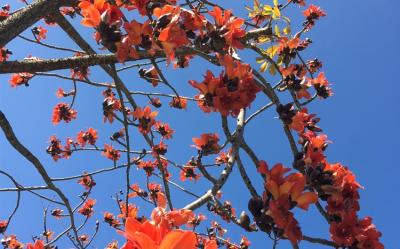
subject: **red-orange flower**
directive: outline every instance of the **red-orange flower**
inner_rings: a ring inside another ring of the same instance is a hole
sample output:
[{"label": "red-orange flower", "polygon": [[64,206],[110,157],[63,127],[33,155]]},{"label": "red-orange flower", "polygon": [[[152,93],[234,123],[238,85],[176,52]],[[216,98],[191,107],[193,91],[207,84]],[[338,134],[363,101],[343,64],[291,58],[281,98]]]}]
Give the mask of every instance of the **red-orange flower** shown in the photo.
[{"label": "red-orange flower", "polygon": [[82,131],[79,132],[77,136],[77,141],[81,147],[85,147],[87,143],[94,146],[98,138],[97,130],[93,129],[94,128],[89,128],[86,132]]},{"label": "red-orange flower", "polygon": [[88,198],[86,201],[80,209],[78,209],[78,212],[83,215],[87,217],[91,217],[92,216],[94,212],[93,208],[96,203],[96,200]]},{"label": "red-orange flower", "polygon": [[246,33],[244,29],[241,29],[241,27],[244,23],[243,19],[232,16],[232,12],[230,10],[226,10],[222,11],[218,6],[215,6],[213,10],[208,13],[214,18],[216,24],[217,30],[218,28],[220,34],[225,40],[228,45],[234,48],[238,48],[240,49],[245,48],[240,39],[245,36]]},{"label": "red-orange flower", "polygon": [[206,133],[208,134],[201,134],[201,138],[193,138],[192,140],[195,144],[192,146],[198,149],[204,156],[218,153],[220,150],[220,146],[218,145],[219,139],[218,134]]},{"label": "red-orange flower", "polygon": [[9,81],[9,82],[12,87],[16,87],[22,85],[29,86],[28,81],[35,75],[28,73],[17,73],[12,75],[10,80]]},{"label": "red-orange flower", "polygon": [[332,95],[332,91],[330,87],[330,84],[325,76],[326,75],[322,72],[320,72],[317,77],[313,79],[309,79],[309,82],[313,85],[317,92],[317,95],[322,98],[327,98]]},{"label": "red-orange flower", "polygon": [[39,43],[42,40],[46,39],[47,30],[44,28],[40,26],[38,27],[36,27],[32,28],[32,31],[35,36],[36,39]]},{"label": "red-orange flower", "polygon": [[113,149],[112,145],[109,145],[105,144],[104,147],[104,151],[103,149],[102,155],[106,157],[111,160],[116,161],[118,161],[120,157],[120,152],[114,149]]},{"label": "red-orange flower", "polygon": [[160,143],[153,146],[152,149],[152,155],[157,158],[158,157],[162,155],[165,155],[167,151],[167,146],[162,140]]},{"label": "red-orange flower", "polygon": [[30,243],[27,244],[27,249],[44,249],[45,247],[44,242],[41,240],[36,240],[34,244]]},{"label": "red-orange flower", "polygon": [[173,97],[170,103],[169,102],[170,107],[176,108],[179,109],[186,109],[187,107],[187,99],[181,97],[177,98],[179,97]]},{"label": "red-orange flower", "polygon": [[84,171],[83,177],[78,180],[77,182],[81,185],[87,190],[91,189],[92,187],[96,185],[96,183],[90,175],[89,175],[85,172]]},{"label": "red-orange flower", "polygon": [[68,104],[64,103],[59,103],[54,107],[53,112],[52,119],[52,123],[56,125],[57,124],[62,120],[66,122],[67,123],[69,123],[71,120],[76,119],[77,112],[73,109],[70,108]]},{"label": "red-orange flower", "polygon": [[326,16],[326,12],[321,9],[320,7],[314,5],[310,5],[303,13],[306,18],[305,26],[309,29],[313,27],[315,25],[315,21],[322,17]]},{"label": "red-orange flower", "polygon": [[100,24],[101,20],[101,15],[108,7],[109,9],[109,4],[104,0],[95,0],[93,4],[91,1],[86,0],[82,0],[79,4],[79,8],[81,9],[81,13],[83,17],[83,20],[81,21],[82,25],[89,27],[96,27]]},{"label": "red-orange flower", "polygon": [[104,217],[104,221],[110,225],[111,226],[116,228],[120,226],[121,226],[121,224],[119,220],[111,213],[108,212],[104,212],[103,217]]},{"label": "red-orange flower", "polygon": [[8,225],[8,221],[6,220],[1,220],[0,223],[0,233],[3,234],[4,234]]},{"label": "red-orange flower", "polygon": [[[151,221],[146,220],[141,223],[137,220],[132,218],[128,218],[125,225],[125,232],[120,234],[124,235],[127,241],[122,249],[190,249],[195,249],[197,244],[197,239],[195,233],[191,231],[185,231],[177,229],[172,231],[168,223],[162,222],[163,218],[155,214],[153,210],[152,219]],[[175,221],[177,218],[182,219],[181,214],[174,215],[170,213]]]},{"label": "red-orange flower", "polygon": [[200,174],[198,174],[195,172],[196,166],[196,164],[193,165],[191,162],[193,161],[190,161],[188,165],[184,165],[182,168],[180,172],[180,180],[185,181],[186,179],[193,180],[197,180],[200,178]]},{"label": "red-orange flower", "polygon": [[175,132],[174,130],[170,128],[169,124],[165,123],[161,123],[160,121],[157,121],[155,125],[156,130],[157,130],[164,139],[170,139],[172,138],[172,134]]},{"label": "red-orange flower", "polygon": [[209,71],[207,71],[203,82],[198,84],[195,80],[188,81],[191,85],[199,90],[200,94],[194,97],[199,100],[198,105],[204,112],[219,111],[222,115],[226,116],[229,114],[236,116],[240,113],[240,109],[248,107],[256,99],[256,93],[261,90],[256,84],[253,79],[253,75],[250,66],[235,60],[229,55],[220,56],[220,63],[224,66],[226,71],[221,73],[221,75],[217,78]]},{"label": "red-orange flower", "polygon": [[165,208],[167,205],[167,199],[164,193],[162,192],[161,185],[156,183],[149,183],[148,186],[148,188],[150,192],[150,196],[151,200],[155,202],[158,207]]},{"label": "red-orange flower", "polygon": [[156,111],[151,111],[151,107],[147,106],[143,109],[139,107],[138,106],[134,112],[133,111],[133,116],[139,121],[139,125],[138,127],[140,132],[144,134],[147,134],[155,123],[156,122],[154,118],[157,116],[158,112]]},{"label": "red-orange flower", "polygon": [[173,60],[175,56],[175,49],[186,45],[190,43],[188,38],[184,29],[182,29],[180,23],[179,24],[181,9],[180,11],[180,7],[170,6],[172,5],[166,5],[162,8],[156,8],[153,13],[157,17],[161,20],[161,17],[169,17],[169,23],[161,29],[158,39],[161,43],[168,58],[166,59]]}]

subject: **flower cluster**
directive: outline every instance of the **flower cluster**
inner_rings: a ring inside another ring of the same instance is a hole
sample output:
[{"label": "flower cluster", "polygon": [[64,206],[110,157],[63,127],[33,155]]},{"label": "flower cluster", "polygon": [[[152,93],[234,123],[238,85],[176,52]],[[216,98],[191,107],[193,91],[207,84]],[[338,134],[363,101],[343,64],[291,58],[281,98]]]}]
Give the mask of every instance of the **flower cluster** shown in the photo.
[{"label": "flower cluster", "polygon": [[318,198],[317,194],[313,192],[304,192],[306,185],[306,177],[300,173],[292,173],[285,176],[286,173],[290,171],[290,169],[285,167],[281,164],[276,164],[272,169],[268,169],[267,164],[261,160],[258,170],[265,178],[265,191],[262,198],[252,198],[249,202],[249,209],[253,215],[258,226],[261,230],[270,233],[274,226],[282,232],[280,233],[290,240],[293,244],[297,244],[302,238],[302,234],[298,222],[291,211],[296,206],[307,211],[309,205],[316,202]]},{"label": "flower cluster", "polygon": [[256,93],[261,90],[256,84],[253,79],[253,75],[250,67],[248,64],[244,64],[236,60],[232,56],[226,55],[220,58],[220,63],[225,67],[225,71],[222,72],[219,77],[215,77],[211,71],[207,71],[203,82],[199,83],[193,80],[189,82],[192,86],[199,90],[200,94],[194,97],[198,100],[199,107],[205,112],[217,111],[226,116],[229,114],[236,116],[240,113],[240,109],[248,107],[256,99]]},{"label": "flower cluster", "polygon": [[[368,217],[360,219],[357,214],[360,208],[359,203],[359,194],[358,190],[362,188],[351,171],[340,163],[332,164],[327,161],[325,154],[325,150],[330,142],[325,134],[321,133],[322,130],[316,125],[320,120],[313,114],[308,114],[307,109],[298,110],[294,109],[293,104],[289,103],[290,104],[278,106],[277,110],[283,122],[290,128],[299,133],[299,143],[301,146],[301,152],[296,156],[293,167],[302,171],[304,175],[299,173],[307,182],[309,188],[315,190],[321,200],[327,201],[327,214],[330,224],[330,231],[332,240],[339,246],[360,249],[374,248],[381,249],[385,248],[379,240],[381,234],[372,223],[372,219]],[[266,188],[273,194],[274,184],[267,180]],[[282,211],[282,205],[287,207],[291,205],[291,202],[286,202],[276,207],[278,211]],[[279,226],[280,222],[276,222],[276,218],[272,215],[275,223]],[[275,206],[270,204],[269,208],[274,210]],[[300,207],[298,201],[291,199]],[[323,81],[323,73],[319,80]],[[285,235],[290,239],[289,234]],[[296,239],[301,237],[295,236]]]},{"label": "flower cluster", "polygon": [[57,124],[62,120],[68,123],[74,119],[76,119],[77,111],[69,107],[69,105],[65,103],[58,103],[54,108],[53,110],[52,119],[53,124]]}]

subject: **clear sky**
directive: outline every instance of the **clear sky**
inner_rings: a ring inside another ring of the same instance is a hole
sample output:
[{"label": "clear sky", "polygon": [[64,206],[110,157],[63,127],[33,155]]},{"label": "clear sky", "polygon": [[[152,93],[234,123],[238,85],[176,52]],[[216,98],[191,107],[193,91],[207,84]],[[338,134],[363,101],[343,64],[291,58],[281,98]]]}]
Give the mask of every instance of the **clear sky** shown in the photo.
[{"label": "clear sky", "polygon": [[[314,102],[309,107],[309,112],[317,114],[322,119],[320,125],[333,143],[328,148],[327,153],[329,162],[341,162],[350,167],[365,188],[361,193],[361,207],[360,216],[372,216],[375,224],[383,234],[382,240],[387,249],[398,248],[399,244],[396,225],[400,222],[398,207],[400,203],[398,198],[399,150],[400,113],[398,106],[400,87],[397,77],[400,39],[399,28],[399,14],[400,2],[393,0],[369,1],[307,1],[321,6],[328,13],[307,36],[314,41],[303,57],[309,59],[316,57],[323,61],[325,73],[333,86],[334,96],[327,100]],[[54,96],[58,86],[68,90],[72,88],[72,83],[53,78],[38,77],[32,80],[29,87],[11,88],[8,83],[9,75],[0,75],[0,109],[5,113],[22,142],[39,158],[53,177],[67,176],[111,166],[108,160],[92,152],[77,153],[70,159],[55,163],[45,152],[49,136],[55,134],[62,139],[75,136],[79,131],[91,127],[99,129],[99,146],[109,142],[108,137],[121,128],[116,124],[103,124],[101,111],[102,89],[79,84],[75,107],[78,112],[78,119],[68,124],[51,125],[51,114],[53,106],[60,101]],[[184,163],[197,152],[191,147],[191,138],[207,132],[221,132],[219,116],[215,114],[205,115],[191,102],[186,112],[168,108],[168,100],[163,100],[164,106],[160,111],[159,119],[170,123],[177,132],[169,146],[168,156],[180,163]],[[280,161],[289,166],[291,162],[290,150],[274,111],[270,110],[261,116],[258,121],[246,130],[246,137],[260,157],[272,165]],[[24,192],[20,208],[8,231],[18,235],[22,241],[29,241],[31,236],[42,232],[42,207],[47,204]],[[92,197],[98,199],[95,217],[84,232],[92,234],[95,218],[102,220],[102,211],[117,212],[117,207],[110,197],[125,185],[123,171],[117,171],[111,174],[100,175],[94,179],[98,182]],[[0,139],[0,169],[12,173],[22,185],[41,185],[38,175],[29,163],[15,152],[1,134]],[[197,92],[187,84],[188,79],[202,80],[202,74],[208,69],[220,71],[196,59],[188,69],[167,73],[168,79],[179,89],[181,94],[192,96]],[[18,39],[6,46],[14,52],[13,59],[19,59],[29,55],[45,58],[56,58],[72,54],[42,48]],[[249,197],[248,191],[240,181],[238,172],[234,169],[233,178],[223,189],[224,198],[231,200],[239,213],[246,208]],[[312,207],[310,212],[296,212],[305,235],[328,238],[328,227]],[[249,234],[228,225],[231,239],[238,242],[241,235],[246,235],[252,242],[252,248],[270,248],[271,241],[261,234]],[[138,79],[136,69],[120,74],[128,87],[134,90],[153,90],[142,80]],[[101,235],[93,245],[97,248],[102,248],[113,239],[124,240],[105,224],[101,223]],[[56,27],[49,27],[48,42],[74,48],[73,43]],[[14,205],[15,194],[2,194],[0,196],[0,220],[7,218]],[[82,189],[74,181],[61,185],[76,203],[76,197]],[[181,207],[192,198],[173,189],[174,206]],[[111,81],[104,73],[97,69],[93,69],[90,76],[92,80],[100,82]],[[66,225],[66,220],[56,221],[50,217],[49,226],[53,231],[60,232]],[[202,181],[195,184],[182,184],[199,194],[210,185]],[[244,160],[249,169],[249,173],[261,192],[260,178],[248,160]],[[253,1],[229,1],[230,8],[238,9]],[[260,95],[249,112],[254,111],[268,100]],[[133,181],[143,182],[143,173],[132,169]],[[293,5],[288,13],[295,15],[293,21],[299,20],[300,9]],[[152,207],[138,201],[143,215],[148,215]],[[133,138],[135,149],[141,149],[143,144],[137,133]],[[13,187],[10,182],[1,175],[0,187]],[[92,30],[85,28],[78,28],[91,41]],[[58,248],[70,247],[66,240],[61,240]],[[19,2],[11,0],[13,10],[21,6]],[[147,102],[146,98],[137,97],[142,106]],[[156,91],[168,93],[168,88],[160,87]],[[303,248],[322,248],[304,243]],[[180,172],[172,170],[176,180]],[[290,248],[283,241],[280,248]],[[53,193],[42,192],[52,197]],[[243,58],[251,58],[246,53]],[[66,75],[70,72],[59,72]]]}]

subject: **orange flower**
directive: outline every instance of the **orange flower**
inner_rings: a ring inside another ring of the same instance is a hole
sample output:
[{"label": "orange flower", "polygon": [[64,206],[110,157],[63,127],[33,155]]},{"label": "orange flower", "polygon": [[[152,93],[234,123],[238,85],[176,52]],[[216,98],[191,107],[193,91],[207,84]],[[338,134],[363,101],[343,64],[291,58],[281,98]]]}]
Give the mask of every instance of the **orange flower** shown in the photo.
[{"label": "orange flower", "polygon": [[150,107],[148,106],[147,106],[143,109],[139,107],[138,106],[134,112],[133,111],[133,116],[139,121],[139,125],[138,127],[140,132],[144,134],[147,134],[151,129],[151,128],[155,123],[156,122],[154,118],[157,116],[158,112],[156,111],[154,111],[152,112]]},{"label": "orange flower", "polygon": [[138,207],[130,203],[129,203],[127,208],[125,202],[119,202],[120,210],[121,210],[121,214],[118,215],[118,218],[124,218],[128,217],[135,218],[137,217],[138,209]]},{"label": "orange flower", "polygon": [[186,179],[193,180],[198,180],[200,177],[200,175],[195,173],[196,166],[188,165],[184,165],[181,170],[180,173],[180,179],[181,181],[185,181]]},{"label": "orange flower", "polygon": [[103,118],[103,122],[106,122],[107,120],[111,123],[113,122],[115,113],[113,112],[121,110],[122,107],[120,102],[115,96],[115,95],[110,88],[104,91],[103,92],[103,96],[104,94],[105,98],[102,105],[103,107],[103,113],[104,117]]},{"label": "orange flower", "polygon": [[0,233],[3,234],[4,234],[6,230],[8,225],[8,221],[6,220],[1,220],[0,223]]},{"label": "orange flower", "polygon": [[96,200],[88,198],[90,199],[85,200],[87,201],[83,204],[83,206],[77,211],[84,216],[85,216],[89,218],[93,215],[94,211],[93,208],[96,203]]},{"label": "orange flower", "polygon": [[68,104],[64,103],[59,103],[54,107],[53,112],[52,118],[52,122],[55,126],[57,124],[62,120],[63,120],[67,123],[69,123],[71,120],[76,119],[77,112],[69,107]]},{"label": "orange flower", "polygon": [[114,149],[113,149],[112,145],[109,145],[105,144],[104,147],[104,151],[103,149],[102,155],[106,157],[111,160],[116,161],[118,161],[120,157],[120,152]]},{"label": "orange flower", "polygon": [[161,155],[165,155],[167,152],[167,145],[163,142],[161,141],[160,143],[153,146],[152,149],[152,155],[157,158],[158,157]]},{"label": "orange flower", "polygon": [[172,138],[172,134],[175,132],[174,130],[170,128],[169,124],[166,123],[164,124],[159,121],[158,120],[155,124],[155,127],[156,129],[164,139],[170,139]]},{"label": "orange flower", "polygon": [[27,249],[43,249],[45,248],[44,243],[42,240],[36,240],[34,244],[30,243],[27,244]]},{"label": "orange flower", "polygon": [[158,207],[165,208],[167,205],[167,200],[165,195],[162,191],[161,189],[161,185],[160,185],[156,183],[149,183],[148,186],[148,188],[150,192],[150,196],[152,200],[156,203]]},{"label": "orange flower", "polygon": [[197,148],[204,156],[218,153],[220,150],[220,146],[218,145],[219,139],[218,134],[206,133],[208,134],[201,134],[201,138],[193,138],[192,141],[196,144],[191,147],[193,147]]},{"label": "orange flower", "polygon": [[97,130],[93,129],[94,128],[89,128],[86,132],[82,131],[79,132],[77,136],[77,141],[81,147],[85,147],[86,145],[86,143],[89,143],[91,145],[95,145],[97,138],[98,140]]},{"label": "orange flower", "polygon": [[208,71],[202,83],[198,83],[192,80],[188,82],[200,91],[200,94],[195,97],[199,101],[198,104],[201,109],[205,112],[215,111],[219,111],[222,115],[226,116],[229,114],[236,116],[240,113],[240,109],[248,107],[256,99],[256,93],[262,90],[255,84],[250,66],[235,60],[229,55],[224,56],[219,56],[220,62],[225,68],[226,71],[221,73],[220,77],[216,78],[210,71]]},{"label": "orange flower", "polygon": [[157,17],[161,20],[161,17],[168,18],[170,22],[165,26],[160,29],[160,33],[157,39],[160,41],[169,61],[173,60],[175,56],[175,49],[186,45],[190,43],[190,41],[187,36],[185,30],[181,28],[180,22],[179,22],[181,10],[180,7],[176,7],[171,5],[166,5],[161,8],[156,8],[153,13]]},{"label": "orange flower", "polygon": [[322,98],[327,98],[333,94],[331,89],[330,86],[329,88],[330,84],[325,76],[326,75],[322,72],[320,72],[317,77],[318,78],[310,79],[309,78],[309,82],[313,85],[317,92],[317,95]]},{"label": "orange flower", "polygon": [[310,5],[303,13],[306,18],[306,22],[305,24],[308,29],[312,28],[315,24],[315,21],[322,17],[326,16],[326,12],[324,11],[319,7],[314,5]]},{"label": "orange flower", "polygon": [[[197,239],[195,233],[191,231],[185,231],[177,229],[173,231],[166,223],[157,221],[156,220],[148,221],[147,220],[142,223],[137,220],[132,218],[127,218],[125,226],[125,232],[119,232],[128,240],[122,248],[123,249],[192,249],[196,249]],[[181,219],[183,217],[178,214],[172,217]],[[161,217],[151,216],[157,219]]]},{"label": "orange flower", "polygon": [[83,20],[81,21],[82,25],[89,27],[97,27],[100,23],[102,10],[104,10],[108,5],[105,0],[95,0],[93,4],[91,2],[87,0],[83,0],[78,5],[81,10],[81,13],[83,17]]},{"label": "orange flower", "polygon": [[240,39],[244,37],[246,33],[244,29],[241,29],[241,27],[244,23],[243,19],[232,16],[232,12],[229,10],[222,11],[218,6],[215,6],[213,10],[208,13],[214,18],[218,30],[220,34],[225,40],[227,44],[234,48],[244,49],[244,45],[242,43]]},{"label": "orange flower", "polygon": [[104,212],[103,217],[104,217],[104,221],[107,223],[111,226],[116,228],[120,226],[121,224],[118,219],[117,220],[113,214],[108,212]]},{"label": "orange flower", "polygon": [[32,31],[34,35],[36,40],[39,42],[44,39],[46,39],[47,30],[44,28],[40,26],[38,27],[36,27],[32,28]]},{"label": "orange flower", "polygon": [[85,173],[84,171],[83,177],[77,181],[79,185],[80,184],[81,185],[87,190],[91,189],[92,187],[96,185],[96,183],[90,175],[87,175],[86,171]]},{"label": "orange flower", "polygon": [[17,73],[12,75],[10,80],[9,81],[9,82],[12,87],[16,87],[22,85],[29,86],[28,81],[35,75],[28,73]]},{"label": "orange flower", "polygon": [[181,97],[177,98],[179,97],[173,97],[170,103],[169,102],[170,107],[176,108],[179,109],[186,109],[187,107],[187,99]]}]

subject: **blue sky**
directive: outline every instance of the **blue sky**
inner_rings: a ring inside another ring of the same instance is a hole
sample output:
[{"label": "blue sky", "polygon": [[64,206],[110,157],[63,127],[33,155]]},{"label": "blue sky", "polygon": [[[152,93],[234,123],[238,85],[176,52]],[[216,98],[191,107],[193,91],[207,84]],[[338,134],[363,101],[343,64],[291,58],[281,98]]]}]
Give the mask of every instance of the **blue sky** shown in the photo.
[{"label": "blue sky", "polygon": [[[370,1],[353,0],[343,3],[336,1],[311,1],[327,11],[328,16],[319,22],[313,30],[305,35],[313,40],[313,45],[302,55],[306,59],[317,57],[323,61],[325,73],[332,84],[334,96],[327,100],[314,102],[309,107],[309,112],[318,114],[321,119],[320,125],[333,143],[327,150],[329,161],[342,163],[349,166],[365,189],[361,193],[361,207],[360,216],[372,216],[374,222],[383,234],[382,241],[388,249],[398,246],[397,225],[400,221],[398,210],[398,162],[400,115],[397,104],[400,97],[400,86],[397,78],[400,37],[398,32],[400,3],[394,0]],[[80,130],[93,127],[99,130],[99,146],[109,142],[108,137],[121,128],[116,124],[103,124],[101,111],[102,89],[78,84],[78,93],[75,107],[78,112],[78,120],[55,126],[51,124],[51,114],[53,106],[60,101],[54,96],[58,86],[68,90],[72,88],[72,83],[53,78],[38,77],[32,80],[29,87],[11,88],[8,83],[9,76],[0,75],[0,108],[7,116],[20,140],[43,162],[51,176],[57,177],[78,174],[85,170],[90,171],[111,166],[108,160],[92,152],[77,153],[70,159],[54,163],[45,151],[49,137],[54,134],[61,138],[75,136]],[[204,114],[191,102],[187,112],[168,108],[168,100],[163,100],[164,106],[160,111],[159,119],[170,123],[177,132],[169,146],[168,156],[180,163],[185,163],[196,152],[191,146],[191,138],[207,132],[218,132],[222,136],[218,114]],[[260,157],[272,165],[278,161],[290,166],[291,158],[289,147],[274,111],[269,110],[247,129],[245,136]],[[32,234],[39,234],[42,230],[42,207],[47,204],[24,192],[21,206],[9,231],[18,235],[22,241],[29,241]],[[32,166],[12,149],[1,134],[0,139],[0,169],[13,173],[20,183],[28,186],[42,184]],[[107,175],[100,175],[94,179],[98,182],[93,194],[100,204],[96,208],[96,218],[101,219],[103,211],[117,212],[115,203],[110,197],[125,185],[123,170]],[[171,83],[177,87],[183,95],[193,96],[197,92],[187,84],[188,79],[202,80],[202,75],[208,68],[217,72],[221,69],[210,66],[199,60],[195,60],[190,68],[178,71],[169,70],[167,76]],[[42,48],[19,39],[10,43],[8,48],[14,52],[13,59],[31,55],[46,58],[56,58],[72,54]],[[246,209],[249,193],[240,182],[238,171],[234,170],[232,180],[223,188],[224,198],[231,200],[238,213]],[[305,234],[328,238],[328,227],[312,208],[308,214],[302,211],[296,212]],[[267,238],[259,234],[248,234],[234,227],[228,226],[232,240],[239,241],[241,235],[246,235],[252,242],[252,248],[260,248],[271,244]],[[120,74],[130,89],[146,91],[150,89],[147,83],[137,77],[137,73],[135,69]],[[101,235],[93,245],[100,248],[113,239],[122,239],[107,224],[101,224]],[[56,27],[50,27],[47,42],[55,44],[61,41],[63,46],[74,47],[73,43]],[[15,194],[0,194],[0,219],[5,219],[13,207]],[[74,181],[60,185],[76,203],[76,197],[82,189]],[[191,198],[173,189],[174,206],[181,207]],[[99,69],[92,69],[90,77],[93,81],[110,82],[109,78]],[[195,184],[182,184],[200,194],[210,185],[202,181]],[[261,182],[249,161],[244,159],[249,173],[261,192]],[[52,230],[59,232],[66,224],[66,220],[57,222],[50,218],[49,224]],[[224,5],[236,9],[243,7],[244,3],[251,5],[252,1],[233,1]],[[289,11],[294,22],[299,20],[300,9],[293,5]],[[249,113],[268,101],[260,94]],[[133,181],[143,182],[143,173],[132,169]],[[142,214],[149,215],[152,206],[139,202]],[[135,148],[142,148],[143,144],[138,134],[134,134],[133,141]],[[79,28],[86,38],[91,39],[92,31],[85,28]],[[0,187],[13,186],[6,178],[1,177]],[[93,218],[85,232],[91,234],[94,226]],[[70,246],[64,239],[59,245],[60,249]],[[144,98],[136,97],[142,106],[148,101]],[[305,243],[301,248],[321,248]],[[158,92],[170,92],[164,87],[158,87]],[[173,174],[177,180],[179,172],[174,170]],[[283,241],[280,248],[289,248]],[[52,197],[53,193],[43,192]],[[251,58],[245,53],[243,58]],[[65,75],[70,72],[59,72]]]}]

